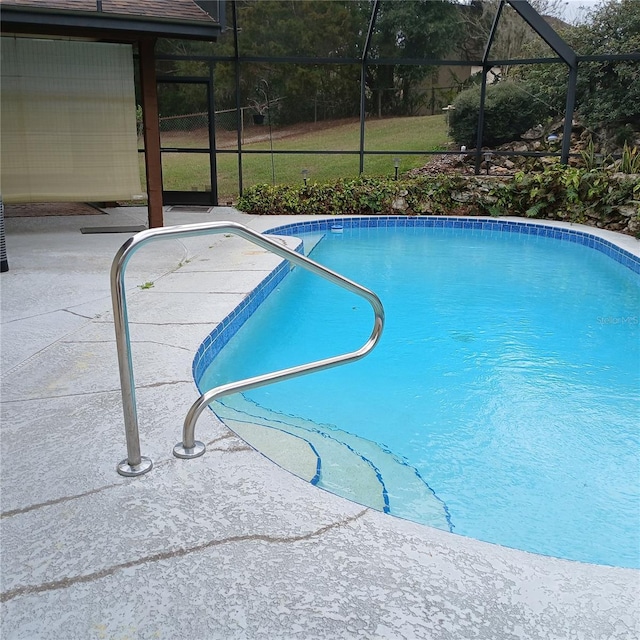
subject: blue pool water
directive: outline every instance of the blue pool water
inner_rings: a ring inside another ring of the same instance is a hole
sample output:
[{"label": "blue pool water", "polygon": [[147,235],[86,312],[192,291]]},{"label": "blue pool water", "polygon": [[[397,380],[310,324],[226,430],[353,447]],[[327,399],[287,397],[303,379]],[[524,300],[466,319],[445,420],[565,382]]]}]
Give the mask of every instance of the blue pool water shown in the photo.
[{"label": "blue pool water", "polygon": [[[416,493],[390,495],[386,510],[470,537],[551,556],[624,567],[640,567],[640,470],[639,406],[640,386],[640,276],[607,256],[588,247],[544,237],[478,230],[418,228],[353,228],[339,234],[326,232],[310,257],[375,291],[384,303],[387,321],[381,342],[370,356],[354,364],[245,393],[241,405],[305,420],[327,439],[342,433],[354,434],[348,449],[359,451],[357,442],[377,444],[406,467],[413,468],[447,516],[435,522],[403,508],[400,502],[416,503]],[[358,348],[370,334],[373,314],[366,302],[298,268],[286,277],[219,354],[201,379],[202,388]],[[395,466],[376,465],[376,476],[392,485]]]}]

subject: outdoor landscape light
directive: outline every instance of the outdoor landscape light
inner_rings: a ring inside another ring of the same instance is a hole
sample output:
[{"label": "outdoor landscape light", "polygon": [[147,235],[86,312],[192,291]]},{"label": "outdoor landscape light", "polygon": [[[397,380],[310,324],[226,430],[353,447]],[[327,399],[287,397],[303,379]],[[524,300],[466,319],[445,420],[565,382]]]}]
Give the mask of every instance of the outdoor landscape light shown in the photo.
[{"label": "outdoor landscape light", "polygon": [[303,178],[304,184],[306,187],[307,185],[307,179],[309,174],[309,170],[305,168],[306,169],[302,169],[301,173]]},{"label": "outdoor landscape light", "polygon": [[394,157],[393,159],[395,174],[394,179],[397,180],[398,178],[398,174],[400,163],[400,158],[398,157]]},{"label": "outdoor landscape light", "polygon": [[490,164],[493,153],[489,151],[484,153],[484,157],[487,175],[489,174],[490,170]]}]

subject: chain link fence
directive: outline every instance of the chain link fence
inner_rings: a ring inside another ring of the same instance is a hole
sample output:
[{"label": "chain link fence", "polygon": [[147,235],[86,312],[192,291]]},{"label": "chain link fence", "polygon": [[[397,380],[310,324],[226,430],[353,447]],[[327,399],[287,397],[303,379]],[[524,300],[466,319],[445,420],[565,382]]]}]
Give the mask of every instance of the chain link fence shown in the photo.
[{"label": "chain link fence", "polygon": [[206,111],[201,113],[194,113],[161,117],[159,121],[161,133],[175,131],[187,132],[192,133],[203,129],[207,129],[209,122],[208,114]]},{"label": "chain link fence", "polygon": [[[195,147],[208,148],[209,138],[209,119],[207,111],[160,117],[159,122],[161,137],[163,141],[163,146],[182,147],[190,148]],[[238,109],[231,109],[215,111],[214,117],[216,144],[218,148],[237,146],[237,129],[240,128],[241,138],[244,143],[245,129],[258,126],[265,123],[267,119],[261,118],[252,107],[242,107],[238,118]]]}]

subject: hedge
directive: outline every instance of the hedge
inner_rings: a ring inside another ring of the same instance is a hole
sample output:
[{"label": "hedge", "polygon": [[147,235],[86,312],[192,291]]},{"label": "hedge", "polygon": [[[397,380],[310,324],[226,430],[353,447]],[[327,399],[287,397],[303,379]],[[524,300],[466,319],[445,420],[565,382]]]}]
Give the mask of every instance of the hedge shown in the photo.
[{"label": "hedge", "polygon": [[385,177],[363,177],[324,184],[312,184],[300,187],[284,185],[259,185],[247,188],[237,205],[240,210],[253,215],[487,215],[495,216],[508,215],[572,221],[635,234],[640,230],[640,176],[554,165],[539,173],[520,172],[512,177],[470,176],[449,175],[406,177],[395,180]]}]

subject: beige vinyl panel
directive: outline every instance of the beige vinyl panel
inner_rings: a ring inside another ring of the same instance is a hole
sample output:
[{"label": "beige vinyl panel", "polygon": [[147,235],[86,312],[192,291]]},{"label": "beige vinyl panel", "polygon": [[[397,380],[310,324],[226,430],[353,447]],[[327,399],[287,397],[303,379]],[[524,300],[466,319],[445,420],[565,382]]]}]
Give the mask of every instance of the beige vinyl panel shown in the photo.
[{"label": "beige vinyl panel", "polygon": [[136,111],[132,49],[131,45],[29,38],[1,37],[2,70],[1,87],[1,190],[5,203],[33,202],[130,200],[142,196],[137,148]]}]

